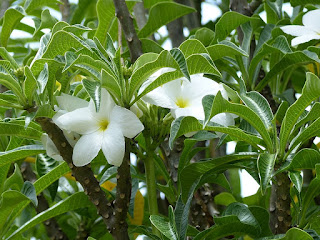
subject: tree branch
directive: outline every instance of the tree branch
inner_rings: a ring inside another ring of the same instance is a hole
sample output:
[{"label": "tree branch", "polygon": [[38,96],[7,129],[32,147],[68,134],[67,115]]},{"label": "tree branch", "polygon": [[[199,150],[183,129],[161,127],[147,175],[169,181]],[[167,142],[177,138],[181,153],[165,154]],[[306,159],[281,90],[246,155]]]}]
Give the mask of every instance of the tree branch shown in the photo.
[{"label": "tree branch", "polygon": [[77,181],[81,184],[84,189],[84,191],[89,198],[91,202],[95,205],[97,209],[97,213],[101,216],[107,228],[115,238],[116,234],[113,227],[115,222],[114,214],[114,208],[112,204],[108,201],[104,192],[101,188],[91,169],[90,164],[82,167],[77,167],[73,164],[72,159],[73,149],[68,142],[65,137],[62,131],[59,127],[55,125],[51,119],[43,117],[41,117],[36,119],[36,120],[54,143],[63,159],[68,163],[68,165],[71,169],[73,174]]},{"label": "tree branch", "polygon": [[115,8],[116,15],[120,22],[129,48],[132,63],[143,53],[142,50],[141,43],[139,39],[135,30],[133,22],[133,18],[129,12],[129,11],[125,2],[125,0],[113,0]]},{"label": "tree branch", "polygon": [[62,16],[62,21],[68,22],[70,15],[70,4],[68,0],[62,0],[63,4],[60,4],[60,9]]}]

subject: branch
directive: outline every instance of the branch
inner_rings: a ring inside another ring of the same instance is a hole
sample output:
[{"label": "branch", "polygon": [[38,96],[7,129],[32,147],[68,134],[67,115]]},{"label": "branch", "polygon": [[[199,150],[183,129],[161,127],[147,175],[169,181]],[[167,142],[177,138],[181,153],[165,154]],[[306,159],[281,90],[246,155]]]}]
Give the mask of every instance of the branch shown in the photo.
[{"label": "branch", "polygon": [[110,202],[108,201],[104,192],[101,188],[91,169],[90,164],[82,167],[77,167],[73,164],[72,159],[73,149],[68,142],[65,137],[61,129],[53,123],[51,119],[43,117],[41,117],[36,119],[36,120],[54,143],[63,159],[68,163],[68,165],[71,169],[73,174],[77,181],[81,184],[84,189],[84,191],[89,198],[91,202],[95,205],[97,209],[97,213],[101,216],[107,228],[115,238],[114,225],[114,208]]},{"label": "branch", "polygon": [[115,8],[116,15],[120,22],[129,48],[132,63],[143,53],[142,50],[141,43],[139,39],[135,30],[133,22],[133,18],[130,14],[126,4],[124,0],[113,0]]},{"label": "branch", "polygon": [[60,9],[62,16],[62,21],[68,22],[68,21],[70,14],[70,4],[68,0],[62,0],[63,4],[60,4]]}]

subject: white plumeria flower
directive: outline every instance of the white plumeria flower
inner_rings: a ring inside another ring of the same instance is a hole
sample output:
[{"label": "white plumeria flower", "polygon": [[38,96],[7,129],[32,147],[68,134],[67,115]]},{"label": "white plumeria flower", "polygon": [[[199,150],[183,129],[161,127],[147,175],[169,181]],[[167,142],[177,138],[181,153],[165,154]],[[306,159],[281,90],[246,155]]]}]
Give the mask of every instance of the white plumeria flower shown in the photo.
[{"label": "white plumeria flower", "polygon": [[315,39],[320,39],[320,9],[316,10],[310,11],[303,16],[302,21],[302,22],[304,26],[298,25],[290,25],[281,27],[281,30],[287,34],[294,36],[296,36],[291,42],[291,46],[296,46],[302,43],[305,43]]},{"label": "white plumeria flower", "polygon": [[80,108],[68,113],[66,113],[56,119],[56,124],[61,128],[66,130],[75,132],[82,135],[77,143],[75,144],[73,152],[73,163],[77,166],[83,166],[91,162],[98,154],[101,148],[109,164],[120,166],[123,160],[125,149],[125,137],[129,138],[133,138],[144,129],[144,127],[136,115],[129,110],[116,105],[107,90],[102,89],[101,94],[101,102],[99,112],[96,112],[94,102],[91,100],[88,107]]},{"label": "white plumeria flower", "polygon": [[[185,78],[176,79],[161,86],[150,92],[143,97],[143,100],[152,104],[166,108],[172,109],[170,110],[174,118],[178,118],[182,116],[192,116],[200,120],[204,120],[205,119],[202,103],[202,98],[207,95],[216,95],[220,90],[222,95],[225,99],[229,99],[227,93],[222,84],[219,84],[212,80],[203,76],[203,74],[190,75],[191,81],[189,81]],[[210,120],[221,125],[226,126],[234,125],[234,119],[232,115],[228,113],[220,113]],[[159,76],[159,71],[154,74]],[[147,84],[151,84],[149,80]],[[159,70],[162,72],[164,70]],[[153,81],[154,76],[152,76]]]},{"label": "white plumeria flower", "polygon": [[[57,112],[53,117],[53,120],[56,124],[55,120],[59,117],[66,113],[74,110],[78,108],[87,107],[90,103],[86,101],[77,97],[76,97],[62,93],[61,96],[57,96],[56,99],[59,105],[54,107]],[[60,154],[60,153],[53,142],[48,136],[47,134],[43,134],[41,138],[41,140],[46,150],[47,155],[52,158],[58,161],[63,161],[63,159]],[[63,130],[64,135],[71,146],[74,147],[76,143],[79,139],[80,135],[74,132]]]}]

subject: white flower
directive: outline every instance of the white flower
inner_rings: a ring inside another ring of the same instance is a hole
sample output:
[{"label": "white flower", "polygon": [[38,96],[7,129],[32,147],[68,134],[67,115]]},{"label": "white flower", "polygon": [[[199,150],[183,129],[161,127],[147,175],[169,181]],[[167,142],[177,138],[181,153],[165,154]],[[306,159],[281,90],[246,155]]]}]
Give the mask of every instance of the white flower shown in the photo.
[{"label": "white flower", "polygon": [[82,135],[77,143],[75,144],[73,152],[73,163],[77,166],[83,166],[91,162],[97,155],[101,148],[108,162],[116,166],[120,166],[124,157],[125,147],[125,141],[124,137],[130,138],[134,137],[145,128],[136,116],[136,115],[129,110],[116,105],[108,92],[104,89],[101,90],[101,103],[99,112],[95,112],[95,107],[93,101],[91,100],[88,107],[80,108],[62,115],[55,120],[57,125],[61,128],[66,130],[75,132]]},{"label": "white flower", "polygon": [[[173,117],[178,118],[182,116],[192,116],[200,120],[204,120],[204,111],[202,105],[202,98],[207,95],[216,95],[220,90],[222,95],[225,99],[229,99],[227,93],[223,86],[210,79],[205,77],[201,74],[196,74],[191,76],[191,81],[189,81],[185,78],[176,79],[161,86],[150,92],[143,97],[143,100],[152,104],[166,108],[172,109],[171,110]],[[220,113],[212,118],[211,121],[220,124],[224,126],[234,125],[234,119],[231,114],[227,113]],[[159,71],[154,74],[158,75]]]},{"label": "white flower", "polygon": [[296,46],[302,43],[308,42],[315,39],[320,39],[320,9],[316,10],[314,10],[307,13],[303,16],[302,21],[302,22],[304,26],[296,25],[290,25],[281,27],[281,30],[287,34],[294,36],[297,36],[292,40],[291,44],[292,46]]},{"label": "white flower", "polygon": [[[74,110],[78,108],[86,107],[90,104],[88,102],[80,98],[69,95],[62,93],[61,96],[57,96],[56,99],[58,103],[58,106],[55,105],[55,109],[57,112],[52,118],[55,123],[56,123],[56,119],[66,113]],[[52,158],[58,161],[63,161],[63,159],[60,154],[60,153],[53,142],[48,136],[47,134],[43,134],[41,138],[41,140],[46,150],[47,155]],[[74,147],[76,143],[79,139],[80,135],[74,132],[63,130],[64,135],[71,146]]]}]

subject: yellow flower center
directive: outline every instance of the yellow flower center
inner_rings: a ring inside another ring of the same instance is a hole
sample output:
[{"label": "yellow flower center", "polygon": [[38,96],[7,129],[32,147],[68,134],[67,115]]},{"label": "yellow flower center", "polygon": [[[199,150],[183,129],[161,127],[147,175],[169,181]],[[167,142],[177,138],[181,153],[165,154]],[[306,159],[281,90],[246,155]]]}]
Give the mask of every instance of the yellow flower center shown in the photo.
[{"label": "yellow flower center", "polygon": [[180,108],[184,108],[189,106],[190,104],[188,99],[185,99],[181,97],[179,97],[175,100],[177,101],[175,102],[178,107]]},{"label": "yellow flower center", "polygon": [[108,128],[109,122],[108,120],[103,120],[99,122],[100,130],[103,131],[104,131]]}]

